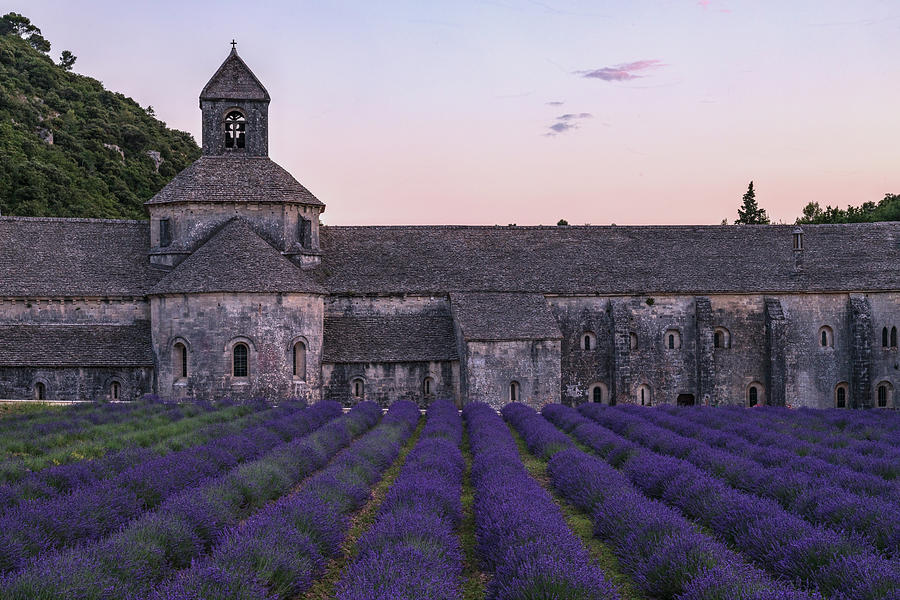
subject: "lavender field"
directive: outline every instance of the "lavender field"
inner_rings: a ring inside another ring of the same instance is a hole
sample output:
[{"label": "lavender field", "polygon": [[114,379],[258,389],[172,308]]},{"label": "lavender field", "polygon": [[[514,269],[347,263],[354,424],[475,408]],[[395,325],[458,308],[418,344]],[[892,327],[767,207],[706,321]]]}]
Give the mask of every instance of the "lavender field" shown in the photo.
[{"label": "lavender field", "polygon": [[386,411],[366,401],[345,412],[337,403],[258,405],[97,405],[9,412],[0,419],[0,599],[276,600],[503,599],[686,599],[900,599],[900,414],[886,411],[797,411],[774,409],[548,405],[538,412],[522,404],[508,404],[499,414],[484,403],[469,403],[461,412],[449,401],[435,401],[424,414],[411,402],[396,402]]}]

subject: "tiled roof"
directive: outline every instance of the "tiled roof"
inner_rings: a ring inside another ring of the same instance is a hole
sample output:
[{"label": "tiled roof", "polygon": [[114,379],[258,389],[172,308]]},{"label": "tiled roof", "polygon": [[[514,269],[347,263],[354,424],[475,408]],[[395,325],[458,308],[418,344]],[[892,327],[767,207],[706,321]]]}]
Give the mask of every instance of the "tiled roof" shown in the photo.
[{"label": "tiled roof", "polygon": [[228,221],[201,246],[175,268],[150,290],[151,295],[216,292],[296,292],[322,294],[326,292],[311,275],[292,263],[267,242],[258,236],[247,222],[237,217]]},{"label": "tiled roof", "polygon": [[556,321],[550,311],[544,296],[540,294],[502,293],[452,293],[450,297],[453,314],[466,341],[476,340],[491,341],[514,340],[537,340],[560,339],[561,334]]},{"label": "tiled roof", "polygon": [[335,316],[326,314],[324,324],[323,362],[333,363],[430,361],[456,360],[458,356],[451,318],[449,314],[433,314],[365,316]]},{"label": "tiled roof", "polygon": [[900,223],[887,223],[803,226],[802,269],[796,270],[792,241],[793,226],[618,226],[530,227],[402,226],[323,227],[320,231],[323,283],[333,293],[439,293],[443,291],[497,291],[564,294],[740,293],[900,289]]},{"label": "tiled roof", "polygon": [[266,156],[202,156],[180,173],[145,204],[163,204],[171,202],[282,202],[323,206],[322,201],[317,198],[289,173]]},{"label": "tiled roof", "polygon": [[320,206],[324,204],[284,169],[267,157],[240,156],[203,156],[177,175],[145,204],[157,204],[179,202],[206,202],[291,203]]},{"label": "tiled roof", "polygon": [[149,247],[149,224],[145,221],[126,221],[50,218],[0,217],[0,296],[142,296],[165,273],[150,266],[147,254]]},{"label": "tiled roof", "polygon": [[154,362],[149,322],[145,321],[130,325],[78,324],[0,324],[0,366],[102,367],[137,366],[152,366]]},{"label": "tiled roof", "polygon": [[200,93],[200,100],[217,100],[221,99],[238,100],[270,100],[268,92],[242,59],[238,55],[234,48]]}]

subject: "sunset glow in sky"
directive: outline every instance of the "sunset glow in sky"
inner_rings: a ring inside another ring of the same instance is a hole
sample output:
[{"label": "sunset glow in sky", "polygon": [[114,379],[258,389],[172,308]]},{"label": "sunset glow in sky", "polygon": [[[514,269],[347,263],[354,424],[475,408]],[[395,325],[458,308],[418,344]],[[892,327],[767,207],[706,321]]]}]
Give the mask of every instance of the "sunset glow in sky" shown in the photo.
[{"label": "sunset glow in sky", "polygon": [[69,48],[78,58],[74,70],[153,107],[159,119],[200,139],[199,91],[230,51],[230,40],[270,92],[270,155],[328,205],[323,220],[330,224],[554,224],[563,217],[573,224],[718,224],[724,217],[733,220],[749,180],[754,180],[758,200],[773,219],[792,223],[808,201],[847,206],[900,191],[900,1],[745,1],[711,0],[607,2],[567,0],[402,1],[332,0],[317,2],[169,2],[13,0],[3,10],[26,14],[53,44],[52,57]]}]

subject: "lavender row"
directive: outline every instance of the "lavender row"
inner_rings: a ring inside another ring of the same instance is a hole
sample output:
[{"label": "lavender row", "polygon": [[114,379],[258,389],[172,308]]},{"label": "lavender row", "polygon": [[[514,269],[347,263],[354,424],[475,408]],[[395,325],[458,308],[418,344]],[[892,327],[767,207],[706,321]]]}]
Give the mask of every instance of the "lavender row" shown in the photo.
[{"label": "lavender row", "polygon": [[[742,552],[745,557],[776,576],[788,578],[800,586],[811,585],[833,600],[897,600],[893,595],[900,586],[900,570],[896,561],[890,561],[868,549],[866,544],[857,537],[814,525],[786,511],[776,502],[738,491],[686,461],[650,451],[593,422],[583,422],[570,431],[575,437],[625,474],[633,484],[645,494],[677,508],[688,517],[708,528],[723,541]],[[629,429],[620,419],[620,412],[596,406],[582,405],[577,411],[621,431]],[[570,415],[561,420],[555,412],[559,409],[546,409],[543,414],[562,428],[570,427],[578,421]]]},{"label": "lavender row", "polygon": [[123,471],[113,478],[78,488],[73,493],[44,500],[29,500],[12,507],[0,516],[0,568],[4,572],[22,567],[28,558],[54,549],[101,538],[180,491],[261,455],[287,440],[304,435],[340,415],[342,410],[334,403],[322,403],[284,415],[262,426],[253,426],[240,433],[226,436],[197,447],[152,458]]},{"label": "lavender row", "polygon": [[614,430],[656,451],[683,459],[705,471],[723,479],[734,488],[774,500],[787,510],[813,523],[854,531],[865,537],[876,549],[889,555],[900,554],[900,522],[895,517],[897,509],[896,504],[871,497],[851,493],[833,484],[826,477],[815,477],[796,471],[789,466],[768,469],[752,459],[714,448],[700,440],[683,436],[649,422],[652,411],[641,411],[639,407],[602,409],[586,408],[588,415]]},{"label": "lavender row", "polygon": [[429,405],[426,425],[416,446],[408,456],[402,470],[390,489],[371,528],[358,542],[359,553],[343,575],[337,587],[336,600],[454,600],[460,598],[460,578],[462,571],[462,552],[457,530],[462,518],[461,495],[465,464],[460,447],[462,439],[462,420],[453,402],[442,400]]},{"label": "lavender row", "polygon": [[279,418],[298,412],[304,405],[296,404],[257,412],[230,421],[203,425],[189,432],[191,438],[189,443],[171,441],[156,450],[138,447],[127,447],[122,450],[109,453],[102,457],[63,464],[31,472],[20,482],[13,484],[8,483],[0,484],[0,506],[8,509],[23,500],[36,499],[48,499],[64,493],[70,493],[76,489],[114,476],[127,469],[151,460],[167,453],[171,444],[179,449],[192,447],[234,433],[254,425],[266,426],[275,423]]},{"label": "lavender row", "polygon": [[[819,471],[833,470],[835,465],[869,475],[873,489],[880,491],[890,487],[890,495],[897,495],[899,491],[897,479],[900,474],[900,451],[888,443],[880,442],[865,446],[863,441],[833,434],[829,436],[813,436],[796,428],[809,420],[798,414],[798,422],[789,427],[779,426],[771,411],[746,411],[742,414],[730,411],[696,410],[675,412],[664,408],[663,412],[709,427],[739,436],[758,444],[790,452],[791,461],[800,461],[812,469]],[[886,481],[879,481],[873,477],[879,478]]]},{"label": "lavender row", "polygon": [[[876,474],[860,472],[817,457],[814,444],[807,443],[773,431],[765,425],[735,423],[731,426],[719,429],[707,425],[705,419],[678,413],[672,414],[662,411],[644,411],[643,417],[665,428],[759,463],[766,467],[773,468],[783,467],[818,478],[825,478],[831,484],[836,485],[853,494],[877,497],[887,502],[900,503],[900,482],[891,482]],[[899,469],[900,465],[891,464],[890,469]],[[872,460],[868,458],[867,463],[871,464]]]},{"label": "lavender row", "polygon": [[170,498],[155,511],[143,515],[113,535],[101,541],[47,554],[30,560],[24,569],[0,578],[0,596],[6,600],[88,598],[132,598],[145,596],[162,581],[173,576],[220,541],[225,530],[237,525],[267,503],[285,494],[299,482],[321,468],[356,436],[373,427],[381,417],[381,410],[372,403],[362,403],[348,414],[331,421],[308,436],[280,445],[261,459],[238,466],[228,473]]},{"label": "lavender row", "polygon": [[[580,509],[592,515],[595,534],[613,547],[620,564],[641,591],[651,597],[661,599],[697,600],[709,598],[732,598],[737,600],[808,599],[820,597],[776,582],[759,569],[753,567],[723,544],[701,533],[679,512],[656,500],[650,500],[635,488],[624,475],[599,459],[571,446],[571,440],[532,409],[522,404],[511,404],[503,409],[504,416],[524,438],[532,440],[529,446],[534,454],[549,457],[548,470],[553,488]],[[586,422],[574,409],[552,404],[544,410],[561,421]]]},{"label": "lavender row", "polygon": [[494,573],[488,588],[488,599],[495,600],[526,598],[614,599],[619,597],[615,588],[592,561],[586,549],[568,526],[559,508],[550,496],[528,473],[522,464],[516,444],[503,420],[485,403],[470,403],[462,410],[468,428],[473,456],[471,475],[474,491],[474,510],[476,533],[476,548],[485,570]]},{"label": "lavender row", "polygon": [[255,514],[241,525],[230,528],[222,535],[220,544],[207,556],[194,560],[189,568],[180,572],[149,595],[150,600],[192,600],[287,599],[304,593],[323,572],[328,559],[339,554],[349,523],[348,514],[362,506],[370,497],[372,487],[400,452],[401,447],[413,432],[419,417],[418,409],[410,401],[393,404],[379,426],[349,447],[326,469],[309,479],[297,493],[284,496]]}]

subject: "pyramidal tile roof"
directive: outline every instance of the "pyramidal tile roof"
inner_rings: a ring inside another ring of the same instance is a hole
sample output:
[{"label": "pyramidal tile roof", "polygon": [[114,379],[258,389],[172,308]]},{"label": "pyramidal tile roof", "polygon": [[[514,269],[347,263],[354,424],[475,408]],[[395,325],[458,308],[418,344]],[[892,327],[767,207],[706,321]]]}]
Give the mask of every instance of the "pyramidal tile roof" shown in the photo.
[{"label": "pyramidal tile roof", "polygon": [[200,100],[250,100],[269,101],[270,97],[266,89],[233,48],[228,56],[200,93]]},{"label": "pyramidal tile roof", "polygon": [[321,206],[325,205],[282,167],[267,157],[242,156],[203,156],[182,171],[148,201],[145,205],[181,202],[213,202],[290,203]]},{"label": "pyramidal tile roof", "polygon": [[149,295],[226,292],[240,293],[259,292],[267,293],[292,292],[319,294],[328,293],[311,275],[292,263],[277,250],[253,231],[247,222],[238,217],[228,221],[206,242],[162,279],[149,291]]}]

